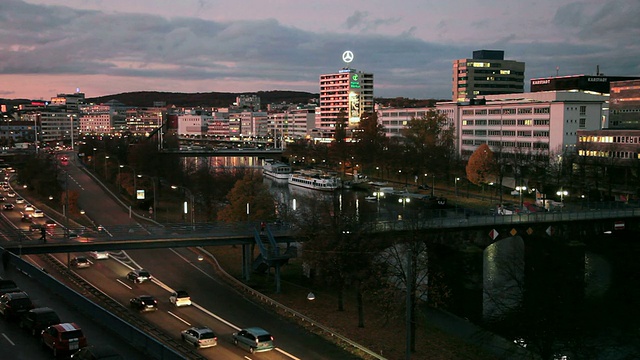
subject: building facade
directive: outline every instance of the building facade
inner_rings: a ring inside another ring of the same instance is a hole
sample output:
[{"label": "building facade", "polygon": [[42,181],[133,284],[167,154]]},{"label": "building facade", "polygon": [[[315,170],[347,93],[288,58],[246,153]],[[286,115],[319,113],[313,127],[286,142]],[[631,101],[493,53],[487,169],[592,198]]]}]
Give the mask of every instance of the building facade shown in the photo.
[{"label": "building facade", "polygon": [[592,92],[605,95],[610,94],[611,83],[615,81],[621,81],[639,79],[638,77],[608,76],[600,75],[581,75],[558,76],[552,77],[536,78],[530,80],[530,86],[531,92],[552,91],[579,91]]},{"label": "building facade", "polygon": [[455,125],[458,154],[466,160],[481,144],[487,144],[495,152],[540,155],[562,154],[567,151],[576,151],[577,135],[578,130],[600,130],[603,116],[603,104],[608,100],[607,96],[576,92],[561,91],[557,92],[545,92],[485,96],[486,103],[470,105],[453,102],[436,103],[437,110],[453,117],[452,121]]},{"label": "building facade", "polygon": [[334,137],[336,122],[339,117],[343,115],[348,124],[348,129],[352,129],[358,126],[361,117],[364,112],[374,113],[374,81],[373,74],[360,72],[354,69],[344,68],[337,73],[320,75],[320,101],[316,120],[314,133],[322,137]]},{"label": "building facade", "polygon": [[629,80],[627,81],[621,81],[611,82],[610,89],[610,101],[609,105],[610,109],[609,129],[640,129],[640,80]]},{"label": "building facade", "polygon": [[453,73],[452,100],[456,102],[464,102],[469,100],[487,95],[499,94],[520,93],[524,93],[524,81],[525,63],[512,60],[504,60],[504,51],[494,50],[478,50],[473,52],[473,57],[470,59],[460,59],[453,61]]}]

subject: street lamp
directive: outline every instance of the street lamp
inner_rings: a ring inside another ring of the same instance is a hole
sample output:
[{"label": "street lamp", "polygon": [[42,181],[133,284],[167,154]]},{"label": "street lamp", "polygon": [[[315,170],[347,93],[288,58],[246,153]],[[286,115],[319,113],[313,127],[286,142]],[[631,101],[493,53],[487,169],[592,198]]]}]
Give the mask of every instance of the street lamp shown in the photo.
[{"label": "street lamp", "polygon": [[566,196],[568,195],[568,191],[560,189],[562,190],[558,191],[557,192],[556,194],[560,196],[561,202],[561,212],[563,209],[564,205],[563,200],[565,195]]},{"label": "street lamp", "polygon": [[133,193],[134,199],[135,199],[137,191],[137,187],[136,178],[137,177],[135,169],[131,166],[127,165],[120,164],[122,165],[119,165],[119,168],[123,168],[127,167],[131,169],[133,173]]},{"label": "street lamp", "polygon": [[[74,150],[74,138],[73,140],[74,124],[73,119],[74,115],[72,114],[67,115],[67,116],[70,120],[70,135],[71,149]],[[94,150],[95,152],[95,149]]]},{"label": "street lamp", "polygon": [[104,158],[104,163],[105,179],[107,179],[107,160],[110,158],[109,155],[105,155]]},{"label": "street lamp", "polygon": [[[191,207],[190,211],[191,215],[191,219],[192,229],[195,230],[194,205],[194,197],[191,191],[187,188],[183,186],[173,185],[171,185],[171,188],[175,190],[176,189],[182,189],[186,192],[185,193],[189,198]],[[187,207],[187,202],[185,201],[183,209],[184,209],[185,218],[189,212],[188,205]],[[247,215],[249,212],[248,208],[249,209],[247,204]]]},{"label": "street lamp", "polygon": [[96,168],[96,151],[98,149],[94,147],[93,150],[93,158],[92,156],[93,168],[95,174]]},{"label": "street lamp", "polygon": [[519,193],[520,201],[520,206],[522,209],[523,203],[522,192],[527,189],[526,186],[516,186],[515,190],[516,189]]},{"label": "street lamp", "polygon": [[455,190],[455,194],[456,198],[458,196],[458,192],[457,183],[460,179],[461,178],[457,177],[455,179],[454,186]]},{"label": "street lamp", "polygon": [[141,177],[145,176],[150,178],[152,182],[153,196],[153,204],[152,211],[154,222],[156,219],[157,208],[156,193],[156,177],[151,176],[147,175],[140,174],[136,176],[139,178],[143,178]]}]

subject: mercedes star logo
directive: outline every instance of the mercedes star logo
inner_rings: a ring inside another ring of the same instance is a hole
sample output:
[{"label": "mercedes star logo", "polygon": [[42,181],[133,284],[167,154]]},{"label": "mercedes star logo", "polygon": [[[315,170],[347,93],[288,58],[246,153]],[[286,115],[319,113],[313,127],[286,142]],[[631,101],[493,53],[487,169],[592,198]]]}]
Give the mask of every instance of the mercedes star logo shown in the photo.
[{"label": "mercedes star logo", "polygon": [[349,63],[353,61],[354,55],[352,52],[353,51],[345,51],[342,55],[342,59],[345,63]]}]

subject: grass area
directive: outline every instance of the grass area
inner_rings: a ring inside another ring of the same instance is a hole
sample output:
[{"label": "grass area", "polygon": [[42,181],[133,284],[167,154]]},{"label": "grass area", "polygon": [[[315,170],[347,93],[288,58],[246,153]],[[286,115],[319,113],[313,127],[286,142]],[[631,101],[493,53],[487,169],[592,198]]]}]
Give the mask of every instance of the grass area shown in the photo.
[{"label": "grass area", "polygon": [[[273,274],[252,274],[248,285],[284,305],[326,326],[389,359],[398,359],[405,358],[405,332],[404,313],[388,313],[377,304],[373,303],[365,298],[365,327],[358,327],[358,317],[355,294],[349,290],[344,297],[345,311],[337,311],[338,300],[336,294],[321,286],[314,285],[304,276],[300,259],[291,259],[290,263],[284,266],[281,272],[281,292],[276,294]],[[487,360],[496,358],[480,349],[466,343],[462,340],[445,333],[429,323],[429,319],[422,318],[416,334],[416,351],[410,359],[472,359]],[[241,247],[224,246],[207,248],[216,258],[224,270],[237,279],[241,279]],[[311,291],[316,295],[316,299],[312,301],[307,300],[307,294]]]}]

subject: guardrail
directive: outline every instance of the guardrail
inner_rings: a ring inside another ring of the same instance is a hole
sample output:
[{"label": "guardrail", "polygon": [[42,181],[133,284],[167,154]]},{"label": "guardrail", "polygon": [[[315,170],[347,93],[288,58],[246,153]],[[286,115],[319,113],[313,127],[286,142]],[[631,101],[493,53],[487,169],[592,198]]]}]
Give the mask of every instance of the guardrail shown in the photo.
[{"label": "guardrail", "polygon": [[236,287],[249,294],[264,303],[274,307],[280,310],[286,314],[288,314],[319,329],[323,333],[328,335],[332,338],[338,339],[341,344],[345,344],[375,359],[382,360],[387,360],[387,358],[344,336],[338,333],[334,330],[276,301],[246,285],[234,277],[228,274],[219,264],[213,255],[200,246],[198,249],[207,255],[214,261],[219,272]]}]

